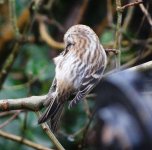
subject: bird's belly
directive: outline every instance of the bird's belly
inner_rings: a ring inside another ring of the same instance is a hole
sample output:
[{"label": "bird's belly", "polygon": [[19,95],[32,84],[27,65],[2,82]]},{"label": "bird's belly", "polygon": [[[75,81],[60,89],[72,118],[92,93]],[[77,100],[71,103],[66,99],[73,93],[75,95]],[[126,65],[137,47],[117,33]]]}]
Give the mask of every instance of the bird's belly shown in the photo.
[{"label": "bird's belly", "polygon": [[[62,80],[64,80],[68,82],[68,80],[69,82],[72,76],[71,75],[71,71],[72,71],[70,67],[68,66],[70,65],[64,64],[66,65],[62,66],[62,68],[58,67],[56,67],[56,79],[59,80],[57,79]],[[73,66],[72,64],[71,67]]]}]

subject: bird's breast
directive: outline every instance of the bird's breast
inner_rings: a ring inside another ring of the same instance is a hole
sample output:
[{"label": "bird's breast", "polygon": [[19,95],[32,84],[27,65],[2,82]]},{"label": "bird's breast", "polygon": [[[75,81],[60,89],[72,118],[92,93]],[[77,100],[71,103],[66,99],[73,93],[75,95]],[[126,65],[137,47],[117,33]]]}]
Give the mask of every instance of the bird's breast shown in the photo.
[{"label": "bird's breast", "polygon": [[82,79],[82,74],[79,69],[81,67],[82,63],[74,54],[68,54],[70,55],[66,55],[62,60],[61,59],[59,63],[57,63],[56,68],[56,77],[57,81],[60,81],[58,86],[61,86],[61,83],[62,85],[63,83],[62,88],[64,84],[66,88],[70,88],[77,89],[80,85],[80,83]]}]

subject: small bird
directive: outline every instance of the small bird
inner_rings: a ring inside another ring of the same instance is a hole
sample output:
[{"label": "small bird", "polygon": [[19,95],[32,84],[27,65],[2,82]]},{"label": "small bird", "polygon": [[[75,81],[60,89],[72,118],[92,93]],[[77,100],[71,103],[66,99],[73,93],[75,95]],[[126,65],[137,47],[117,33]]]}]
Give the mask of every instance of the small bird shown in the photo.
[{"label": "small bird", "polygon": [[51,130],[54,132],[56,131],[64,106],[65,102],[69,100],[71,96],[73,98],[69,104],[69,109],[75,105],[87,95],[99,82],[103,75],[103,73],[106,67],[107,61],[107,57],[104,49],[100,43],[99,39],[93,30],[89,27],[85,25],[74,25],[65,33],[64,38],[65,48],[63,52],[58,56],[54,58],[54,62],[56,66],[55,73],[55,77],[53,81],[52,85],[49,91],[45,102],[43,105],[47,107],[45,111],[39,119],[38,122],[39,123],[47,122]]}]

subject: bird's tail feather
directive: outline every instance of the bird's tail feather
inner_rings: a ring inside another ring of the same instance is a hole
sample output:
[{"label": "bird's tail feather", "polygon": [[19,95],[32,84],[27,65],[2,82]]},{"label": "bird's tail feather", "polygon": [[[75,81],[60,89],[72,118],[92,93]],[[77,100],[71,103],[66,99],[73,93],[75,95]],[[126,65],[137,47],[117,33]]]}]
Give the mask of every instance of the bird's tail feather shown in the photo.
[{"label": "bird's tail feather", "polygon": [[44,113],[42,114],[38,120],[39,125],[40,124],[47,121],[50,117],[49,118],[50,114],[49,116],[53,103],[55,102],[55,98],[54,100],[53,98],[49,105],[46,109]]},{"label": "bird's tail feather", "polygon": [[53,102],[51,102],[46,110],[38,120],[39,125],[40,124],[47,121],[47,125],[48,124],[50,128],[53,132],[56,131],[60,117],[61,116],[64,104],[62,102],[62,104],[58,102],[56,101],[58,100],[53,100]]},{"label": "bird's tail feather", "polygon": [[59,121],[61,117],[64,106],[64,104],[63,104],[59,105],[59,107],[57,109],[55,114],[53,114],[51,118],[47,123],[51,130],[54,132],[57,130],[58,126],[60,121]]}]

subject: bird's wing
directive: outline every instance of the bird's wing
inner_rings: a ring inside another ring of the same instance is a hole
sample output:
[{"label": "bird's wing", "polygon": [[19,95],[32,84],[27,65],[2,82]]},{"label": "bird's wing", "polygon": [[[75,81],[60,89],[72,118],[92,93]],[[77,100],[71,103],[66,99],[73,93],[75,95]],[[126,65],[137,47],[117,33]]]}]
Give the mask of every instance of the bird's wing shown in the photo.
[{"label": "bird's wing", "polygon": [[43,104],[44,106],[48,106],[51,102],[53,98],[53,92],[55,92],[56,88],[56,83],[57,85],[56,78],[54,78],[54,79],[48,93],[45,101]]},{"label": "bird's wing", "polygon": [[103,72],[105,68],[105,67],[103,64],[96,72],[92,74],[86,75],[82,81],[81,85],[76,95],[72,101],[70,102],[69,107],[70,108],[74,106],[76,104],[82,99],[96,86],[100,80],[102,76]]},{"label": "bird's wing", "polygon": [[54,79],[52,83],[52,85],[50,89],[46,98],[46,102],[45,100],[44,104],[47,108],[46,109],[43,113],[38,120],[39,125],[40,124],[47,121],[47,125],[48,124],[50,129],[54,132],[56,131],[58,124],[60,118],[62,113],[63,107],[64,106],[62,102],[61,104],[58,100],[58,98],[55,93],[56,87],[56,79]]}]

